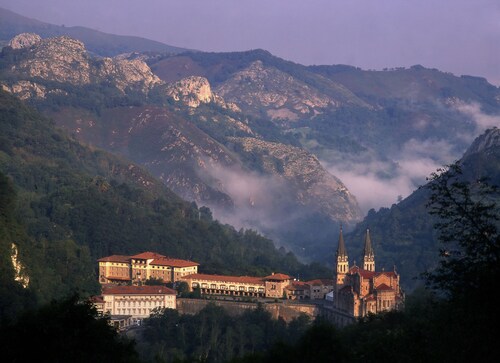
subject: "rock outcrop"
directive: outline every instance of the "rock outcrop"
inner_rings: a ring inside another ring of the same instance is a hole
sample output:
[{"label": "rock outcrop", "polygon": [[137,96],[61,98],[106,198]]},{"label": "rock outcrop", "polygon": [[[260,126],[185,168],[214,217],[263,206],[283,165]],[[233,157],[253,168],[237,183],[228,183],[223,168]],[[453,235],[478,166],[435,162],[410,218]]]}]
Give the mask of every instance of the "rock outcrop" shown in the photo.
[{"label": "rock outcrop", "polygon": [[16,49],[28,48],[33,46],[39,43],[42,39],[38,34],[30,33],[22,33],[12,38],[8,44],[11,48]]},{"label": "rock outcrop", "polygon": [[179,101],[188,106],[193,108],[197,108],[202,104],[213,103],[223,108],[238,112],[241,110],[234,104],[232,103],[226,103],[222,97],[215,93],[213,93],[209,82],[206,78],[198,76],[190,76],[173,83],[167,85],[166,91],[166,95],[173,98],[175,101]]},{"label": "rock outcrop", "polygon": [[489,148],[500,147],[500,129],[496,127],[488,130],[484,133],[475,139],[471,146],[467,150],[463,157],[463,159],[473,154],[482,152],[487,153]]},{"label": "rock outcrop", "polygon": [[139,59],[128,60],[119,58],[92,58],[87,52],[83,43],[79,41],[66,36],[44,39],[34,34],[25,33],[14,37],[9,44],[15,49],[24,50],[21,61],[11,66],[11,71],[16,77],[21,78],[26,82],[31,82],[29,87],[27,83],[7,86],[12,92],[26,98],[33,97],[44,97],[44,93],[49,90],[42,90],[42,85],[34,86],[34,80],[54,82],[69,84],[76,86],[85,86],[93,84],[99,85],[103,84],[117,88],[121,92],[126,94],[129,90],[138,91],[147,94],[154,86],[162,83],[161,79],[154,75],[145,62]]},{"label": "rock outcrop", "polygon": [[291,198],[301,205],[307,206],[312,210],[321,211],[334,220],[347,221],[351,222],[359,220],[362,216],[356,199],[341,181],[323,168],[316,156],[301,148],[252,138],[230,138],[232,142],[241,146],[242,153],[251,156],[263,172],[280,178],[291,192]]},{"label": "rock outcrop", "polygon": [[236,103],[244,110],[259,113],[264,108],[271,119],[282,119],[295,120],[305,113],[309,115],[328,107],[335,107],[338,102],[322,94],[315,89],[285,73],[273,67],[265,66],[259,59],[245,69],[236,73],[229,79],[216,88],[217,93],[228,101]]}]

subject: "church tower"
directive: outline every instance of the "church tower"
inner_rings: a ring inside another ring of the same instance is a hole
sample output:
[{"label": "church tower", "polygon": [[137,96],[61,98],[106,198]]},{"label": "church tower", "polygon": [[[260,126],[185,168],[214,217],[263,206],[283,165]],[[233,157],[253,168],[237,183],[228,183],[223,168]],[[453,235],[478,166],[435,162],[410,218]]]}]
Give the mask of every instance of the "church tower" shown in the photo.
[{"label": "church tower", "polygon": [[374,253],[369,232],[369,229],[367,229],[365,239],[364,248],[363,265],[363,269],[366,270],[371,271],[375,271],[375,264]]},{"label": "church tower", "polygon": [[336,277],[336,283],[337,289],[344,285],[347,273],[349,272],[348,257],[346,250],[343,235],[342,228],[341,226],[340,232],[337,251],[336,252],[335,273]]}]

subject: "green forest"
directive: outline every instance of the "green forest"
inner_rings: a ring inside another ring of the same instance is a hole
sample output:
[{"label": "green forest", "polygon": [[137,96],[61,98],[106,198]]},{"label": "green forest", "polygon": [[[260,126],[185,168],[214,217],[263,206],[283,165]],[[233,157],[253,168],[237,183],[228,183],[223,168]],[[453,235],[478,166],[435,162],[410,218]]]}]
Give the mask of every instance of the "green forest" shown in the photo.
[{"label": "green forest", "polygon": [[[0,95],[0,174],[2,182],[2,222],[1,227],[2,269],[9,270],[12,242],[17,246],[24,272],[30,279],[30,290],[40,304],[78,291],[84,297],[98,292],[96,272],[98,258],[113,254],[132,254],[148,250],[179,258],[191,259],[200,263],[202,272],[212,273],[266,276],[273,271],[308,277],[329,277],[331,272],[318,264],[309,266],[299,263],[293,254],[278,251],[270,240],[251,230],[238,230],[214,220],[209,209],[183,201],[139,167],[100,150],[84,146],[54,127],[52,122],[3,91]],[[13,272],[8,270],[3,276],[12,276]]]},{"label": "green forest", "polygon": [[[313,321],[303,316],[287,324],[282,320],[275,320],[261,307],[235,318],[212,304],[194,316],[179,315],[177,311],[159,311],[144,323],[144,329],[133,339],[118,335],[85,301],[88,296],[99,292],[96,271],[98,258],[113,254],[132,254],[148,250],[174,257],[194,260],[201,264],[200,272],[209,273],[264,276],[277,271],[306,279],[331,277],[332,271],[319,264],[303,264],[290,252],[276,249],[272,241],[251,230],[237,230],[214,219],[210,210],[182,200],[140,167],[102,150],[84,145],[55,127],[52,121],[5,92],[0,91],[0,337],[5,361],[26,361],[35,350],[40,361],[193,362],[376,362],[384,360],[407,362],[465,362],[495,359],[495,330],[499,322],[493,290],[500,276],[499,195],[498,154],[474,155],[432,176],[428,185],[399,204],[369,214],[348,237],[359,242],[348,254],[359,255],[363,232],[370,227],[378,259],[397,263],[399,272],[407,279],[415,279],[411,287],[427,283],[408,295],[405,310],[369,316],[348,327],[338,328],[321,319]],[[346,133],[348,123],[368,116],[389,128],[408,115],[395,106],[384,111],[338,109],[315,120],[315,128],[308,134],[283,134],[276,125],[269,127],[259,117],[249,118],[249,123],[258,130],[271,130],[269,138],[297,144],[301,137],[320,140],[322,144],[355,153],[364,147],[350,139],[332,136]],[[114,90],[98,87],[77,89],[66,85],[70,98],[55,96],[39,107],[79,106],[99,114],[104,108],[145,103],[139,95],[120,96]],[[278,61],[263,51],[234,54],[223,70],[211,78],[218,83],[241,66],[239,62],[262,58],[276,66]],[[305,82],[321,89],[318,78],[301,66],[279,61],[280,65]],[[231,130],[216,131],[213,124],[200,122],[200,115],[192,114],[189,119],[219,140],[231,136]],[[207,66],[218,61],[217,56],[190,54],[192,58]],[[307,229],[317,232],[323,221],[315,218]],[[19,272],[12,264],[13,251],[18,251]],[[25,289],[16,279],[19,275],[30,280]],[[316,69],[334,78],[333,70]],[[485,173],[493,177],[489,182],[479,178]],[[430,260],[435,268],[427,271]],[[24,349],[28,341],[33,349]],[[381,137],[374,134],[372,141]]]},{"label": "green forest", "polygon": [[[175,310],[159,310],[143,323],[143,328],[132,339],[121,336],[111,329],[103,319],[97,319],[96,311],[75,296],[47,304],[37,309],[27,306],[24,312],[3,321],[0,327],[0,338],[5,345],[3,356],[9,361],[24,361],[31,352],[21,347],[28,338],[43,361],[60,362],[68,361],[157,362],[377,362],[390,360],[401,362],[467,362],[481,360],[494,361],[496,357],[496,330],[499,320],[491,290],[500,277],[500,248],[498,187],[483,180],[464,182],[460,165],[455,164],[434,174],[427,188],[430,198],[426,208],[437,219],[436,232],[441,243],[438,268],[425,274],[426,288],[418,289],[407,297],[405,309],[368,316],[345,328],[338,328],[319,318],[313,321],[303,315],[287,324],[282,320],[275,320],[261,307],[248,311],[237,317],[229,315],[221,308],[210,304],[196,315],[181,315]],[[12,206],[14,189],[6,177],[2,175],[0,182],[3,191],[0,195],[2,206]],[[11,232],[19,228],[8,209],[1,208],[2,226],[9,225]],[[2,300],[2,312],[5,312],[5,300]]]}]

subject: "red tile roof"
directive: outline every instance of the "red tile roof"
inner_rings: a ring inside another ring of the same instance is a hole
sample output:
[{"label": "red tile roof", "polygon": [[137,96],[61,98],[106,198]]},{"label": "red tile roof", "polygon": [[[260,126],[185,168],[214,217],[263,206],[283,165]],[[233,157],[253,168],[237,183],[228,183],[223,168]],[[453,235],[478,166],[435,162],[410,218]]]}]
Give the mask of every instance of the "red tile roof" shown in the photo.
[{"label": "red tile roof", "polygon": [[334,280],[332,279],[314,279],[306,282],[310,285],[316,285],[314,286],[323,285],[334,285]]},{"label": "red tile roof", "polygon": [[113,256],[104,257],[97,260],[99,262],[112,262],[129,263],[130,257],[131,256],[119,255],[111,255]]},{"label": "red tile roof", "polygon": [[306,283],[301,281],[293,281],[291,284],[286,287],[286,289],[291,290],[303,290],[307,288],[310,288],[309,284]]},{"label": "red tile roof", "polygon": [[377,276],[383,275],[395,278],[397,277],[397,273],[393,271],[383,271],[381,272],[377,272]]},{"label": "red tile roof", "polygon": [[272,273],[274,274],[265,277],[262,279],[267,280],[284,281],[292,279],[293,278],[288,275],[280,273]]},{"label": "red tile roof", "polygon": [[166,256],[153,252],[149,252],[143,252],[142,253],[131,256],[130,257],[130,258],[139,259],[154,259],[165,258]]},{"label": "red tile roof", "polygon": [[199,266],[199,263],[187,260],[177,259],[165,257],[166,258],[162,258],[154,259],[151,263],[151,265],[167,266],[176,267],[186,267]]},{"label": "red tile roof", "polygon": [[114,286],[110,287],[104,287],[101,295],[176,295],[176,291],[171,289],[164,286]]},{"label": "red tile roof", "polygon": [[192,275],[187,275],[181,278],[184,279],[201,280],[210,281],[214,281],[228,283],[246,283],[264,285],[263,279],[258,277],[242,276],[215,275],[205,274],[190,274]]},{"label": "red tile roof", "polygon": [[394,290],[391,287],[383,283],[383,284],[377,286],[374,288],[378,291],[387,291]]}]

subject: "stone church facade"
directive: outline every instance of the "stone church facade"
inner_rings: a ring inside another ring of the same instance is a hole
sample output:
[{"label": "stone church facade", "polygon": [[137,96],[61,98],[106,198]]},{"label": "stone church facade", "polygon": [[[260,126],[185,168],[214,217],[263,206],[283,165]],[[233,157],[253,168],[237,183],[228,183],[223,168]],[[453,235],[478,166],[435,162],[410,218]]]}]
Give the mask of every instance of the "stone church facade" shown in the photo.
[{"label": "stone church facade", "polygon": [[363,262],[362,266],[353,265],[349,267],[349,261],[341,228],[336,254],[334,284],[335,282],[333,305],[338,317],[337,322],[340,326],[352,322],[353,319],[363,317],[371,313],[375,314],[386,311],[402,308],[404,303],[404,293],[400,286],[400,277],[395,268],[393,271],[375,271],[375,257],[370,235],[369,230],[366,231],[363,255]]}]

